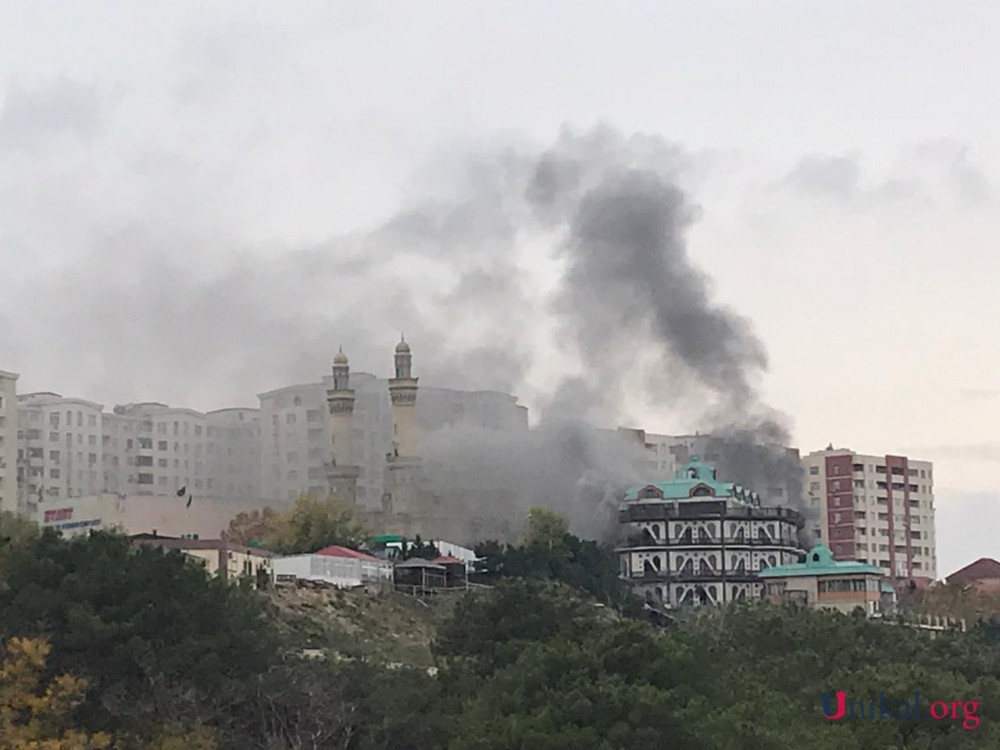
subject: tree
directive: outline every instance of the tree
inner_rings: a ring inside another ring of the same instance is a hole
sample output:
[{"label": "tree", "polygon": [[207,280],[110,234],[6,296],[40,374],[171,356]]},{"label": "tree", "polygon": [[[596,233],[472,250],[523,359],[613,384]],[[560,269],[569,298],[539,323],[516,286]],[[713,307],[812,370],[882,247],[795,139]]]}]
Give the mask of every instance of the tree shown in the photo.
[{"label": "tree", "polygon": [[271,532],[279,514],[269,506],[261,509],[238,513],[229,523],[227,530],[222,535],[225,541],[244,546],[249,546],[253,543],[264,541]]},{"label": "tree", "polygon": [[305,493],[298,498],[293,507],[276,518],[266,539],[268,548],[282,554],[295,554],[310,553],[331,545],[338,545],[355,548],[361,545],[370,537],[364,526],[354,520],[353,506],[333,496],[321,501]]},{"label": "tree", "polygon": [[239,700],[246,681],[267,668],[275,653],[275,635],[257,596],[217,578],[210,578],[203,568],[186,560],[182,554],[149,547],[133,550],[128,538],[103,531],[65,541],[48,529],[33,542],[12,550],[5,589],[0,592],[0,636],[46,636],[54,647],[52,669],[87,678],[91,688],[77,713],[82,726],[94,731],[129,732],[149,739],[150,729],[167,724],[182,726],[210,724],[219,718],[228,702]]},{"label": "tree", "polygon": [[531,509],[528,516],[528,528],[524,540],[524,545],[529,547],[536,546],[546,547],[550,549],[560,544],[569,532],[568,523],[564,517],[553,511],[537,507]]},{"label": "tree", "polygon": [[3,663],[0,667],[0,745],[11,750],[100,750],[112,747],[112,737],[106,734],[89,734],[71,729],[74,710],[82,701],[87,689],[87,681],[67,674],[58,675],[43,687],[42,680],[52,646],[44,640],[15,637],[8,641]]},{"label": "tree", "polygon": [[400,557],[404,560],[416,558],[428,560],[432,560],[440,555],[438,548],[433,543],[422,541],[421,537],[418,533],[411,544],[405,539],[402,540],[401,554]]},{"label": "tree", "polygon": [[2,582],[5,562],[12,550],[37,538],[39,531],[37,524],[23,517],[11,512],[0,512],[0,582]]}]

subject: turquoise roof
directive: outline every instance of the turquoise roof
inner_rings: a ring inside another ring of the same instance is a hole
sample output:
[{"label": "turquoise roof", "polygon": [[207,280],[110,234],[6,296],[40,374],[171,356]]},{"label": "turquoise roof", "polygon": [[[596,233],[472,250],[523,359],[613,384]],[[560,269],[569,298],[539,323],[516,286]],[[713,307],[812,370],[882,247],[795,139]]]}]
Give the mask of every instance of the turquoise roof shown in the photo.
[{"label": "turquoise roof", "polygon": [[[725,498],[731,498],[750,504],[751,498],[754,494],[731,482],[718,481],[715,467],[709,464],[702,463],[696,455],[676,472],[673,479],[631,486],[625,491],[624,501],[635,501],[641,499],[639,494],[648,488],[654,488],[659,492],[649,499],[660,500],[659,493],[663,500],[684,500],[696,497],[711,496]],[[711,492],[695,493],[695,489],[703,486],[708,488]]]},{"label": "turquoise roof", "polygon": [[821,545],[813,548],[807,555],[806,561],[802,563],[772,567],[760,572],[760,578],[774,578],[855,574],[882,575],[881,569],[864,563],[853,561],[836,561],[830,549],[825,546]]}]

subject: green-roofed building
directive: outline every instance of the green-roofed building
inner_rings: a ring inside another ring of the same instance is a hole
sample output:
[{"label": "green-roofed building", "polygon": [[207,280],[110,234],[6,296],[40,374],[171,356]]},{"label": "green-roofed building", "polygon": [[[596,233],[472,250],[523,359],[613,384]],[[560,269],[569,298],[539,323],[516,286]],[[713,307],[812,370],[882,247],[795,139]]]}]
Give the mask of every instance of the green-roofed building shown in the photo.
[{"label": "green-roofed building", "polygon": [[718,478],[715,467],[693,456],[670,480],[632,486],[625,491],[618,518],[626,530],[627,542],[619,548],[622,575],[650,604],[670,608],[692,605],[710,605],[760,598],[764,592],[760,572],[773,567],[797,563],[805,552],[798,543],[798,531],[804,527],[804,519],[795,509],[764,505],[757,491]]},{"label": "green-roofed building", "polygon": [[848,613],[860,607],[867,615],[875,615],[888,608],[894,598],[894,589],[883,580],[883,573],[880,568],[857,561],[837,561],[828,547],[820,545],[814,548],[808,553],[804,562],[774,567],[761,572],[760,576],[765,584],[765,597],[776,603],[792,603],[819,609],[829,609]]}]

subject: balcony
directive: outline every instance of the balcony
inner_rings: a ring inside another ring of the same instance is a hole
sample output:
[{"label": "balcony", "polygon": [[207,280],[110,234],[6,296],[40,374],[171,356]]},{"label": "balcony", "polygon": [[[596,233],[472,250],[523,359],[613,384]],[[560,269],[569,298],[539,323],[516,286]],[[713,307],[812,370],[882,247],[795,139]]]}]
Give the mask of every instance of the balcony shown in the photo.
[{"label": "balcony", "polygon": [[624,543],[618,547],[618,551],[649,549],[682,549],[686,548],[723,547],[737,549],[743,547],[797,548],[797,542],[756,538],[746,538],[740,539],[727,537],[724,542],[719,537],[655,539],[645,534],[631,534],[626,539]]},{"label": "balcony", "polygon": [[721,518],[736,519],[755,519],[770,520],[785,519],[795,523],[799,526],[804,526],[804,518],[794,509],[779,507],[726,507],[722,502],[704,503],[684,501],[679,503],[657,502],[640,502],[625,504],[619,511],[619,523],[647,521],[661,521],[683,519],[717,519]]}]

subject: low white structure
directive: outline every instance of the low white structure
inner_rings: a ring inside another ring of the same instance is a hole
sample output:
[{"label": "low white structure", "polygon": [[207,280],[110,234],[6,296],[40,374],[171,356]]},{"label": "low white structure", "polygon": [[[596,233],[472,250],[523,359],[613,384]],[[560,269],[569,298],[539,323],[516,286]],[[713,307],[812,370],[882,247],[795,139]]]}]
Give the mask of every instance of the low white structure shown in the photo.
[{"label": "low white structure", "polygon": [[361,552],[338,546],[331,546],[310,554],[297,555],[279,558],[274,561],[274,572],[277,577],[292,576],[298,579],[325,582],[341,588],[351,588],[370,583],[391,583],[393,575],[393,567],[391,562],[379,559]]}]

